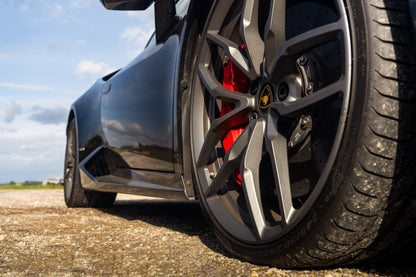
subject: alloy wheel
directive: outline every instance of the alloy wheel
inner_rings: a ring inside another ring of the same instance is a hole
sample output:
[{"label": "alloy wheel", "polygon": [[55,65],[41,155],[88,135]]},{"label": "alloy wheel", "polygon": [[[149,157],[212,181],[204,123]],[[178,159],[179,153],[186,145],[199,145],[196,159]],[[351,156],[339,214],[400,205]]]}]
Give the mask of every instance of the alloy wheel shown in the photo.
[{"label": "alloy wheel", "polygon": [[[209,215],[217,227],[225,234],[242,243],[259,245],[278,239],[292,229],[310,210],[313,204],[324,188],[336,158],[343,134],[350,95],[351,55],[349,27],[343,1],[272,1],[246,0],[242,1],[218,1],[212,10],[204,35],[197,66],[192,99],[191,126],[192,153],[200,197]],[[245,84],[244,89],[236,85],[232,87],[225,85],[226,77]],[[225,142],[234,130],[240,130],[229,142]],[[230,63],[234,69],[229,75],[225,69]]]}]

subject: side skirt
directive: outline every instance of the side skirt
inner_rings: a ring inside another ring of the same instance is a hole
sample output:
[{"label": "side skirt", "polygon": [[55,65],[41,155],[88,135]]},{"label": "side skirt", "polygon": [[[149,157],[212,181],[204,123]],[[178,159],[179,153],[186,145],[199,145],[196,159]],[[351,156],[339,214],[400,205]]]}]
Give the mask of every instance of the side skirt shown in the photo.
[{"label": "side skirt", "polygon": [[157,197],[175,199],[187,199],[183,187],[183,180],[180,174],[168,172],[160,172],[127,168],[120,166],[119,156],[111,157],[118,154],[107,148],[103,147],[99,147],[84,159],[80,164],[80,174],[82,187],[87,190],[143,195],[144,196]]}]

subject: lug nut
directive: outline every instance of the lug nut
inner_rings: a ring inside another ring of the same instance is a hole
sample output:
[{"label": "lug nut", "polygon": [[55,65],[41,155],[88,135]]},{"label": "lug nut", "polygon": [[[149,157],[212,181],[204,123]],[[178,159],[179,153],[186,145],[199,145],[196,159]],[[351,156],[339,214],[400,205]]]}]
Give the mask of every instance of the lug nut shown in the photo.
[{"label": "lug nut", "polygon": [[258,89],[258,85],[256,81],[254,81],[250,83],[250,94],[255,95],[257,94]]},{"label": "lug nut", "polygon": [[257,112],[256,111],[252,111],[254,112],[251,112],[249,116],[249,120],[253,120],[258,119],[259,116]]},{"label": "lug nut", "polygon": [[312,120],[310,116],[305,116],[301,118],[300,122],[301,126],[300,126],[302,130],[311,129],[312,129]]},{"label": "lug nut", "polygon": [[289,87],[287,83],[284,82],[280,84],[278,90],[278,97],[280,101],[282,101],[286,99],[289,93]]},{"label": "lug nut", "polygon": [[303,55],[299,57],[298,62],[301,66],[307,65],[306,64],[308,61],[308,59],[304,56]]},{"label": "lug nut", "polygon": [[307,84],[306,89],[308,93],[313,92],[313,83],[311,82]]}]

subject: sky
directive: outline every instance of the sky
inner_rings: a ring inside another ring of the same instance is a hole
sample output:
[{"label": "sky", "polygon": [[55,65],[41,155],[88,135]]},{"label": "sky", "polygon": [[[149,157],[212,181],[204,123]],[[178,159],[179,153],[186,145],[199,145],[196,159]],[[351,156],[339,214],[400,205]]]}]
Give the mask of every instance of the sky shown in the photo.
[{"label": "sky", "polygon": [[0,183],[32,181],[42,181],[49,178],[62,176],[66,141],[65,132],[67,116],[71,104],[93,84],[96,79],[124,66],[142,51],[154,28],[153,9],[131,12],[106,10],[98,0],[0,0]]}]

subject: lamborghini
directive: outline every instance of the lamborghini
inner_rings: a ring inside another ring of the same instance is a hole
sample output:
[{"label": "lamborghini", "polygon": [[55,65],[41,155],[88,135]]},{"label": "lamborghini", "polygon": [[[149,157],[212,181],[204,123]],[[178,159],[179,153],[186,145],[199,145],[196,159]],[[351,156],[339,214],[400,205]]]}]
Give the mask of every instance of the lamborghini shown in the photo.
[{"label": "lamborghini", "polygon": [[415,135],[416,101],[415,2],[410,0],[115,0],[100,0],[105,8],[113,10],[144,10],[152,6],[155,11],[155,30],[141,54],[123,68],[101,78],[72,105],[68,116],[64,179],[64,196],[67,207],[107,207],[112,205],[118,192],[176,199],[198,200],[209,224],[221,244],[229,251],[243,260],[286,268],[310,268],[355,263],[397,249],[414,239],[416,211],[416,142]]}]

